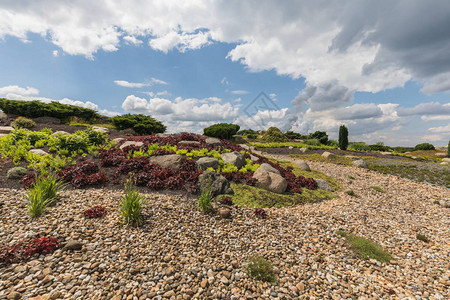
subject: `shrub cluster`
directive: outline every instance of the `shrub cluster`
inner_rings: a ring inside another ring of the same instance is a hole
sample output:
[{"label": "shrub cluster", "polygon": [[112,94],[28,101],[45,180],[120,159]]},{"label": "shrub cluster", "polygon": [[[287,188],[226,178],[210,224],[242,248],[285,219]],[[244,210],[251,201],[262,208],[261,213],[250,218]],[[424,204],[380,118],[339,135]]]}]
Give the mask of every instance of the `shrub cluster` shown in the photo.
[{"label": "shrub cluster", "polygon": [[65,121],[72,116],[76,116],[84,119],[90,122],[94,122],[97,117],[99,116],[97,112],[91,109],[70,105],[68,105],[53,101],[49,103],[45,103],[40,101],[33,101],[11,100],[0,98],[0,109],[7,114],[12,114],[19,115],[31,118],[41,117],[43,116],[54,117]]},{"label": "shrub cluster", "polygon": [[246,269],[249,276],[255,279],[268,282],[272,282],[276,280],[276,275],[272,263],[260,255],[256,255],[249,258],[248,263]]},{"label": "shrub cluster", "polygon": [[120,130],[128,129],[132,129],[139,135],[149,135],[155,133],[162,133],[166,131],[166,126],[152,117],[141,114],[126,114],[124,115],[116,116],[110,119],[115,127]]},{"label": "shrub cluster", "polygon": [[18,244],[11,247],[7,247],[0,250],[0,266],[5,266],[15,262],[23,261],[31,257],[36,254],[45,255],[51,253],[59,247],[59,241],[55,238],[51,238],[44,237],[40,238],[34,239],[25,246]]},{"label": "shrub cluster", "polygon": [[393,150],[388,146],[386,146],[381,142],[371,145],[368,146],[368,151],[380,151],[384,152]]},{"label": "shrub cluster", "polygon": [[293,140],[294,139],[306,139],[307,137],[308,136],[304,136],[299,133],[298,133],[291,131],[287,131],[284,135],[289,139]]},{"label": "shrub cluster", "polygon": [[328,141],[328,136],[325,131],[316,131],[316,132],[309,134],[309,139],[318,139],[320,143],[326,145]]},{"label": "shrub cluster", "polygon": [[414,147],[413,151],[424,150],[435,150],[435,148],[432,144],[428,143],[420,143],[422,144],[418,144]]},{"label": "shrub cluster", "polygon": [[59,180],[58,180],[54,174],[46,176],[40,175],[36,176],[34,181],[31,185],[27,192],[27,196],[28,200],[27,207],[29,214],[33,217],[37,217],[41,215],[47,206],[54,202],[58,195],[60,191],[64,188],[64,184]]},{"label": "shrub cluster", "polygon": [[270,127],[264,134],[262,140],[266,142],[288,142],[288,138],[276,127]]},{"label": "shrub cluster", "polygon": [[22,117],[18,117],[10,124],[13,128],[17,129],[18,128],[31,128],[35,126],[36,124],[34,121],[28,118]]},{"label": "shrub cluster", "polygon": [[246,130],[241,130],[236,133],[237,135],[241,135],[245,136],[250,139],[256,139],[258,135],[258,132],[254,130],[250,129],[244,129]]},{"label": "shrub cluster", "polygon": [[220,124],[215,124],[206,128],[204,128],[204,135],[211,137],[214,137],[222,139],[231,139],[233,135],[234,135],[239,131],[240,127],[240,126],[236,124],[218,123]]}]

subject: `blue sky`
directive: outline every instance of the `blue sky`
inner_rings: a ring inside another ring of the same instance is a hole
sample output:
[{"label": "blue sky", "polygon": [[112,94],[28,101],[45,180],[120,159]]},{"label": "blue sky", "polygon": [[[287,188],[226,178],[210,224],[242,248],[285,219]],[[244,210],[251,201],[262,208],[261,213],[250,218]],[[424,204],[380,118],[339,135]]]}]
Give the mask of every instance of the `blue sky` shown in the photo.
[{"label": "blue sky", "polygon": [[[185,131],[201,132],[202,128],[218,122],[234,122],[245,128],[262,129],[273,126],[302,133],[324,130],[335,139],[340,123],[349,126],[350,141],[383,142],[387,144],[411,146],[421,142],[430,142],[436,145],[447,145],[450,135],[450,34],[435,28],[450,28],[450,5],[445,1],[436,1],[432,7],[421,1],[410,1],[407,5],[400,1],[346,1],[340,6],[331,2],[287,1],[280,4],[275,1],[250,1],[243,4],[238,1],[194,2],[179,6],[176,2],[148,3],[140,6],[111,3],[104,5],[98,3],[51,1],[38,2],[17,0],[0,2],[0,97],[29,100],[56,101],[92,108],[104,114],[141,113],[151,115],[166,124],[170,132]],[[253,101],[263,91],[273,103],[270,108]],[[249,105],[253,115],[247,116],[245,110]]]}]

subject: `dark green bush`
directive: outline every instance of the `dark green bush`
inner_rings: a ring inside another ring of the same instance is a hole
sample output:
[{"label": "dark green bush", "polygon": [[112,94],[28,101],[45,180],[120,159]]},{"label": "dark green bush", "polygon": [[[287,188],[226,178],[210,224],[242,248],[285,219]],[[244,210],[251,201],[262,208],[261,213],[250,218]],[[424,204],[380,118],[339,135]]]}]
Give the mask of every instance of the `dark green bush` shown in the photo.
[{"label": "dark green bush", "polygon": [[268,142],[288,142],[288,138],[276,127],[270,127],[263,136],[263,141]]},{"label": "dark green bush", "polygon": [[341,125],[339,131],[339,148],[342,150],[347,150],[348,144],[348,130],[346,126],[345,125]]},{"label": "dark green bush", "polygon": [[447,151],[447,156],[450,157],[450,142],[449,140]]},{"label": "dark green bush", "polygon": [[237,135],[241,135],[245,136],[250,139],[256,139],[258,135],[258,132],[251,129],[244,129],[246,130],[241,130],[236,133]]},{"label": "dark green bush", "polygon": [[413,151],[422,150],[435,150],[435,148],[432,144],[428,143],[420,143],[422,144],[418,144],[414,147]]},{"label": "dark green bush", "polygon": [[394,151],[400,153],[404,153],[410,151],[412,151],[412,148],[400,147],[396,147],[395,146]]},{"label": "dark green bush", "polygon": [[141,114],[124,114],[126,115],[116,116],[110,119],[115,127],[120,130],[129,129],[133,129],[137,134],[142,135],[149,135],[153,133],[162,133],[166,131],[166,126],[152,117]]},{"label": "dark green bush", "polygon": [[366,143],[362,142],[351,142],[348,147],[349,149],[357,151],[367,151],[369,150],[369,146]]},{"label": "dark green bush", "polygon": [[299,133],[298,133],[291,131],[287,131],[284,135],[289,139],[303,139],[306,137],[304,136]]},{"label": "dark green bush", "polygon": [[389,147],[384,145],[384,144],[380,142],[372,145],[370,145],[368,146],[368,150],[371,151],[380,151],[385,152],[393,150]]},{"label": "dark green bush", "polygon": [[204,135],[211,137],[214,137],[224,139],[231,139],[233,135],[234,135],[239,131],[240,127],[240,126],[236,124],[220,123],[219,124],[215,124],[206,128],[204,128]]},{"label": "dark green bush", "polygon": [[325,144],[326,145],[328,141],[328,136],[325,131],[316,131],[316,132],[309,134],[309,139],[317,139],[319,140],[321,144]]},{"label": "dark green bush", "polygon": [[78,106],[68,105],[53,101],[49,103],[45,103],[37,100],[33,101],[11,100],[0,98],[0,109],[7,114],[12,114],[19,115],[31,118],[41,117],[45,116],[57,118],[65,121],[72,116],[76,116],[84,119],[90,122],[94,122],[99,115],[96,111]]}]

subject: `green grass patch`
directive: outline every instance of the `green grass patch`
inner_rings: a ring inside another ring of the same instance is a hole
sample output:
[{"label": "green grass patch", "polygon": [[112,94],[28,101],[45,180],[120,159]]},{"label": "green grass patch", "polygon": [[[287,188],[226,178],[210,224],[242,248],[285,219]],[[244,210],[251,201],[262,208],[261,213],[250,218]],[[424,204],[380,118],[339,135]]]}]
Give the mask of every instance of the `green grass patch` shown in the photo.
[{"label": "green grass patch", "polygon": [[302,159],[311,161],[322,162],[326,162],[343,165],[351,165],[351,164],[354,159],[342,156],[337,155],[327,158],[317,153],[313,153],[315,154],[291,154],[290,157]]},{"label": "green grass patch", "polygon": [[346,193],[351,196],[356,197],[360,197],[352,190],[347,190]]},{"label": "green grass patch", "polygon": [[385,192],[381,187],[375,186],[371,186],[372,189],[376,191],[381,193],[385,193]]},{"label": "green grass patch", "polygon": [[366,259],[375,259],[381,262],[388,263],[393,257],[381,247],[383,246],[377,244],[371,240],[360,237],[346,232],[338,229],[337,234],[345,238],[347,242],[355,253],[359,256]]},{"label": "green grass patch", "polygon": [[354,180],[356,178],[350,175],[348,175],[348,178]]},{"label": "green grass patch", "polygon": [[425,166],[421,167],[417,165],[406,165],[398,164],[382,165],[372,164],[368,163],[368,169],[384,174],[388,174],[393,175],[412,180],[420,182],[427,182],[431,184],[435,184],[444,186],[450,189],[450,173],[446,167],[433,168],[429,168]]},{"label": "green grass patch", "polygon": [[426,236],[422,234],[417,234],[416,237],[417,239],[422,241],[426,243],[430,242],[429,241],[429,238]]},{"label": "green grass patch", "polygon": [[283,148],[287,147],[300,148],[307,148],[311,150],[320,149],[337,149],[337,147],[333,146],[322,145],[318,146],[305,144],[306,143],[288,142],[250,142],[249,144],[256,147],[257,148]]},{"label": "green grass patch", "polygon": [[231,187],[234,191],[234,195],[225,195],[231,197],[234,204],[241,206],[254,208],[259,207],[275,207],[279,208],[288,206],[292,206],[304,203],[316,202],[329,199],[334,198],[334,194],[331,192],[319,189],[315,190],[310,190],[303,188],[302,194],[287,194],[289,193],[279,194],[275,193],[259,188],[242,184],[236,184],[232,183]]}]

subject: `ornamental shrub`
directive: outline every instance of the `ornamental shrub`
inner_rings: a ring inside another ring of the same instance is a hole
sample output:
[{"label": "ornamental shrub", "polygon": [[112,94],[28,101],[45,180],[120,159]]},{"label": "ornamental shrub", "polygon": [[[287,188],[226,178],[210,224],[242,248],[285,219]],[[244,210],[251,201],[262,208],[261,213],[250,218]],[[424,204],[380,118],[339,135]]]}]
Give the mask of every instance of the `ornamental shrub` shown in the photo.
[{"label": "ornamental shrub", "polygon": [[233,135],[234,135],[239,131],[240,127],[240,126],[236,124],[219,123],[213,125],[206,128],[204,128],[204,135],[211,137],[214,137],[224,139],[231,139]]},{"label": "ornamental shrub", "polygon": [[76,106],[63,104],[55,101],[49,103],[45,103],[37,100],[33,101],[11,100],[0,98],[0,109],[7,114],[13,114],[33,118],[45,116],[57,118],[66,121],[72,116],[76,116],[86,120],[92,123],[100,115],[95,111],[91,109]]},{"label": "ornamental shrub", "polygon": [[260,255],[255,255],[250,257],[246,266],[246,270],[249,276],[257,280],[268,282],[272,282],[276,281],[276,275],[272,263]]},{"label": "ornamental shrub", "polygon": [[264,134],[262,140],[266,142],[287,142],[289,141],[287,137],[276,127],[270,127]]},{"label": "ornamental shrub", "polygon": [[298,133],[291,131],[287,131],[284,135],[289,139],[303,139],[306,137],[304,136],[299,133]]},{"label": "ornamental shrub", "polygon": [[328,141],[328,136],[325,131],[316,131],[316,132],[309,134],[309,139],[317,139],[319,140],[321,144],[325,144],[326,145]]},{"label": "ornamental shrub", "polygon": [[342,150],[347,150],[348,144],[348,130],[346,126],[345,125],[341,125],[339,131],[339,139],[338,144],[339,142],[339,148]]},{"label": "ornamental shrub", "polygon": [[35,126],[36,124],[34,121],[28,118],[22,117],[17,117],[11,124],[11,126],[16,129],[21,128],[31,128]]},{"label": "ornamental shrub", "polygon": [[422,144],[418,144],[414,147],[413,151],[424,150],[435,150],[435,148],[432,144],[428,143],[420,143]]},{"label": "ornamental shrub", "polygon": [[116,116],[110,119],[116,128],[120,130],[129,129],[133,129],[137,134],[142,135],[150,135],[154,133],[162,133],[166,131],[166,126],[152,117],[141,114],[124,114],[126,115]]}]

